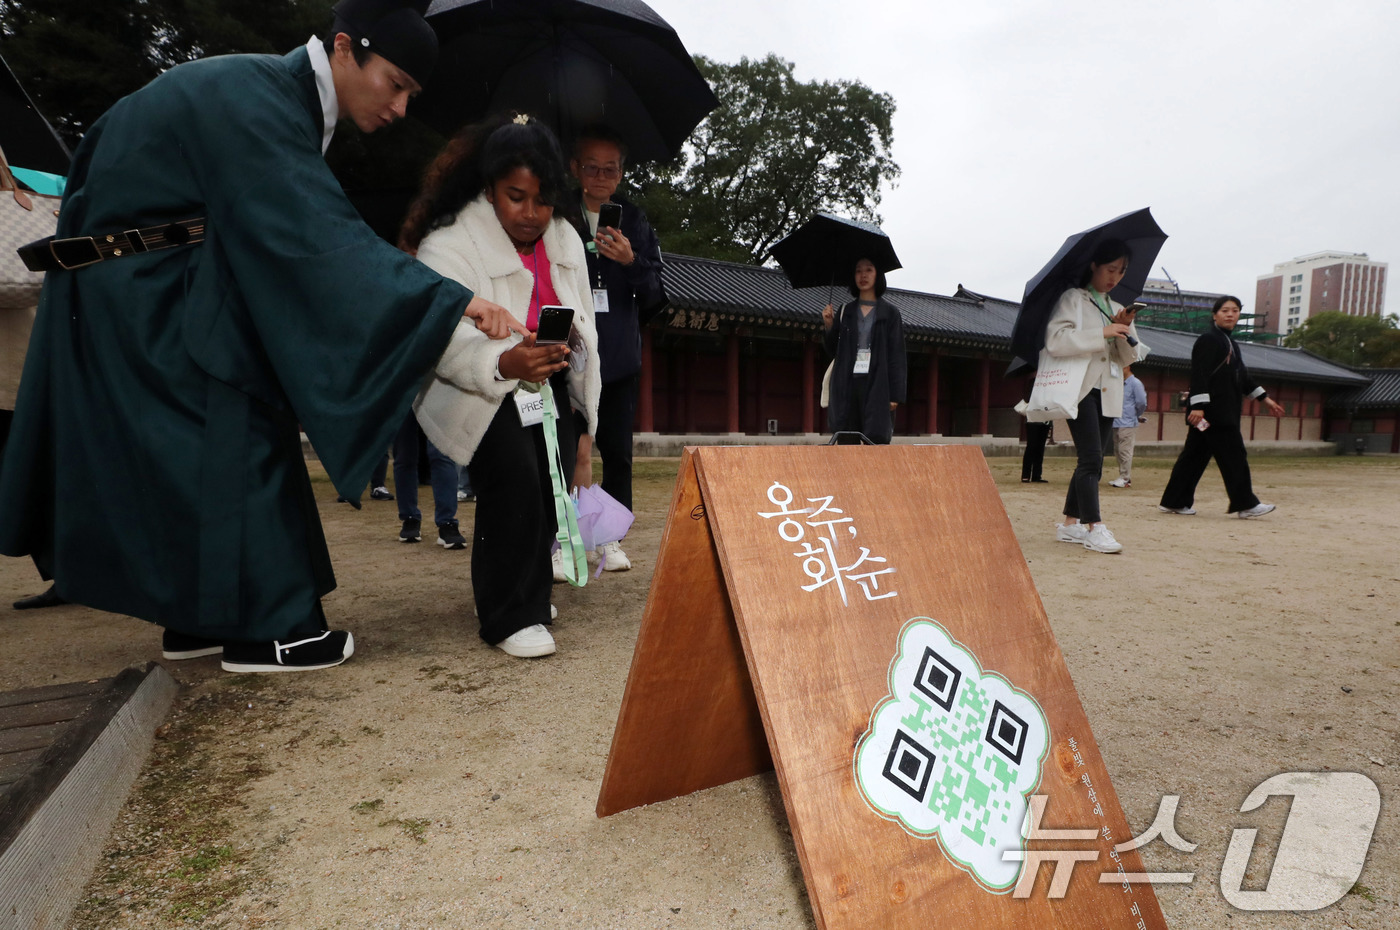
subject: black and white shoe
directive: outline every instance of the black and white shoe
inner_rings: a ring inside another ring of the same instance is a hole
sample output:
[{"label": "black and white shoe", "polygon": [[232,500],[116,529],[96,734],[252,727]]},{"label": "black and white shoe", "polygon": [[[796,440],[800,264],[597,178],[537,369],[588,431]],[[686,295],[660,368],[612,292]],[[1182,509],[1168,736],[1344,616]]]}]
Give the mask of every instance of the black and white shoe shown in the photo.
[{"label": "black and white shoe", "polygon": [[392,501],[395,499],[393,494],[384,486],[373,487],[370,495],[371,499],[382,501]]},{"label": "black and white shoe", "polygon": [[220,654],[224,648],[222,642],[194,636],[166,629],[163,633],[162,642],[162,657],[167,660],[185,660]]},{"label": "black and white shoe", "polygon": [[448,523],[437,524],[438,534],[437,544],[448,550],[460,550],[466,548],[466,541],[460,532],[456,521]]},{"label": "black and white shoe", "polygon": [[422,538],[421,533],[421,518],[408,518],[403,521],[401,531],[398,538],[401,543],[413,543],[420,542]]},{"label": "black and white shoe", "polygon": [[328,668],[341,664],[353,654],[353,636],[347,631],[330,630],[310,637],[288,642],[275,641],[268,643],[229,643],[225,645],[221,665],[225,671],[242,673],[307,671]]}]

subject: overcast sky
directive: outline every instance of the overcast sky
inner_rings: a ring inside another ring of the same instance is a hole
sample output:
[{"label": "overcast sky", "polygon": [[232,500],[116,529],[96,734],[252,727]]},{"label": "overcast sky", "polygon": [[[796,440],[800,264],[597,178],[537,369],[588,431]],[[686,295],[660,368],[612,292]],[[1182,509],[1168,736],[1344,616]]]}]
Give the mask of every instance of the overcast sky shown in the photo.
[{"label": "overcast sky", "polygon": [[[1170,237],[1152,273],[1165,266],[1184,289],[1236,293],[1252,305],[1256,277],[1282,261],[1323,249],[1363,252],[1400,270],[1400,8],[1395,0],[1298,3],[1287,0],[1167,0],[1163,3],[1098,3],[1081,0],[975,0],[953,3],[902,0],[647,0],[676,29],[690,50],[725,62],[775,53],[796,63],[799,79],[857,79],[896,99],[894,157],[904,172],[894,189],[885,191],[879,210],[905,267],[890,276],[890,285],[949,294],[959,285],[1012,300],[1069,234],[1147,205]],[[1386,312],[1396,312],[1398,298],[1388,293]]]}]

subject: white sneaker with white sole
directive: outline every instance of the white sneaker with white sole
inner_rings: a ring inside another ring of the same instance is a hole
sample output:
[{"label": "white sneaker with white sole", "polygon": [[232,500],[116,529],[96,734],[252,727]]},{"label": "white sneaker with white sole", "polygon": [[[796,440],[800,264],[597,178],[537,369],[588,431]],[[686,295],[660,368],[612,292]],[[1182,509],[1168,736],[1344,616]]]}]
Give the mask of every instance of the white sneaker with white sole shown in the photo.
[{"label": "white sneaker with white sole", "polygon": [[563,583],[568,581],[565,572],[562,549],[557,549],[552,552],[551,558],[553,571],[553,581],[556,583]]},{"label": "white sneaker with white sole", "polygon": [[1238,517],[1243,518],[1252,518],[1262,516],[1272,512],[1276,509],[1276,505],[1265,503],[1260,503],[1251,508],[1237,512]]},{"label": "white sneaker with white sole", "polygon": [[1056,524],[1056,537],[1057,541],[1083,544],[1087,535],[1087,531],[1081,522],[1072,524]]},{"label": "white sneaker with white sole", "polygon": [[602,564],[602,570],[611,572],[631,570],[631,562],[620,546],[620,541],[613,541],[598,547],[597,551]]},{"label": "white sneaker with white sole", "polygon": [[1084,548],[1096,552],[1112,554],[1121,552],[1123,547],[1103,523],[1097,523],[1087,534],[1083,543]]},{"label": "white sneaker with white sole", "polygon": [[1180,515],[1195,515],[1196,511],[1190,506],[1185,507],[1173,508],[1158,504],[1158,510],[1162,512]]},{"label": "white sneaker with white sole", "polygon": [[1129,479],[1120,477],[1110,482],[1110,486],[1121,489],[1129,487],[1131,483]]},{"label": "white sneaker with white sole", "polygon": [[557,651],[555,641],[546,627],[540,624],[535,624],[520,630],[498,643],[497,647],[511,656],[525,658],[547,656]]}]

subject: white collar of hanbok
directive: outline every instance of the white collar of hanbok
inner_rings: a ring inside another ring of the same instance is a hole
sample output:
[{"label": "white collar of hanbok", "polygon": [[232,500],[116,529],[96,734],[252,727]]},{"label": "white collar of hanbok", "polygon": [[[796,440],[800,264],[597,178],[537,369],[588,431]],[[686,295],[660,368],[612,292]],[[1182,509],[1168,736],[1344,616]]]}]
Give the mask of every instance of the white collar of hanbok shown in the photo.
[{"label": "white collar of hanbok", "polygon": [[316,86],[323,113],[322,151],[324,156],[332,138],[339,116],[338,100],[334,84],[330,62],[322,41],[314,35],[307,41],[306,46],[314,74]]}]

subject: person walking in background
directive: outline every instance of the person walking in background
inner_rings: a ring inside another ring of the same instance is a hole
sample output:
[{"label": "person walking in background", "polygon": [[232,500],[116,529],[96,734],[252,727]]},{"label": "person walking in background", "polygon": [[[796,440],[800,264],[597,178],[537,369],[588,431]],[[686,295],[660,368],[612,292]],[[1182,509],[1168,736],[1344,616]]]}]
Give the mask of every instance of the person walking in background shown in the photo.
[{"label": "person walking in background", "polygon": [[[421,511],[418,504],[420,427],[416,418],[411,412],[405,419],[395,438],[393,450],[394,462],[393,471],[401,528],[398,538],[401,543],[421,542]],[[438,545],[448,550],[465,549],[466,543],[459,530],[457,515],[457,499],[458,476],[456,464],[428,440],[426,447]]]},{"label": "person walking in background", "polygon": [[1026,425],[1027,436],[1021,471],[1021,482],[1026,483],[1048,483],[1042,476],[1044,454],[1053,426],[1052,421],[1036,422],[1028,421]]},{"label": "person walking in background", "polygon": [[1123,414],[1123,369],[1146,354],[1146,346],[1129,344],[1128,339],[1137,340],[1131,313],[1108,296],[1121,282],[1132,256],[1125,242],[1111,238],[1098,244],[1077,288],[1068,288],[1058,301],[1046,328],[1045,350],[1056,358],[1087,357],[1088,365],[1078,393],[1080,398],[1076,417],[1067,421],[1077,452],[1077,464],[1068,489],[1063,510],[1065,521],[1056,528],[1056,540],[1082,545],[1087,550],[1104,553],[1119,553],[1123,548],[1101,520],[1099,490],[1104,456],[1113,419]]},{"label": "person walking in background", "polygon": [[568,216],[576,210],[560,146],[551,130],[537,120],[524,116],[495,118],[460,130],[428,168],[422,190],[408,212],[399,242],[429,267],[519,312],[529,328],[537,326],[542,307],[556,305],[571,308],[578,364],[566,345],[536,345],[533,331],[522,341],[492,342],[461,326],[414,405],[427,438],[453,459],[467,464],[477,497],[471,560],[472,586],[482,639],[514,657],[537,657],[555,653],[556,644],[547,626],[553,618],[551,558],[556,508],[547,436],[538,416],[543,401],[528,386],[550,382],[558,418],[557,451],[563,457],[561,483],[572,474],[573,435],[569,404],[584,414],[586,429],[595,431],[601,384],[596,331],[583,244]]},{"label": "person walking in background", "polygon": [[[641,329],[664,307],[666,298],[661,278],[662,264],[658,242],[643,211],[617,194],[627,154],[623,139],[610,129],[595,126],[582,131],[575,142],[569,170],[580,185],[583,216],[588,223],[584,243],[598,335],[602,383],[596,436],[590,437],[580,421],[577,463],[571,482],[577,487],[592,485],[592,447],[596,445],[602,460],[602,489],[627,508],[632,509],[632,448],[639,373],[641,369]],[[598,548],[603,571],[626,571],[632,566],[619,542],[610,542]],[[600,225],[600,210],[608,203],[620,205],[618,226]],[[564,581],[561,555],[555,552],[554,580]]]},{"label": "person walking in background", "polygon": [[1124,366],[1123,403],[1122,415],[1114,420],[1112,432],[1114,449],[1120,475],[1109,484],[1116,488],[1127,488],[1131,486],[1131,469],[1134,451],[1136,429],[1140,423],[1146,422],[1147,401],[1145,388],[1140,380],[1133,375],[1130,366]]},{"label": "person walking in background", "polygon": [[889,444],[892,440],[894,411],[906,398],[906,351],[902,318],[897,308],[883,298],[886,288],[885,276],[869,258],[862,258],[855,263],[849,288],[853,299],[842,308],[839,317],[830,303],[822,310],[824,347],[833,360],[829,399],[829,426],[832,432],[853,431],[862,433],[875,444]]},{"label": "person walking in background", "polygon": [[1231,335],[1242,311],[1242,301],[1228,294],[1217,299],[1212,310],[1213,327],[1197,339],[1192,350],[1190,386],[1186,419],[1188,426],[1185,444],[1175,463],[1158,507],[1163,512],[1193,516],[1194,493],[1212,456],[1216,461],[1228,493],[1228,511],[1244,519],[1262,516],[1276,509],[1274,504],[1261,503],[1254,492],[1240,425],[1243,398],[1260,400],[1273,416],[1283,416],[1283,408],[1252,380]]}]

